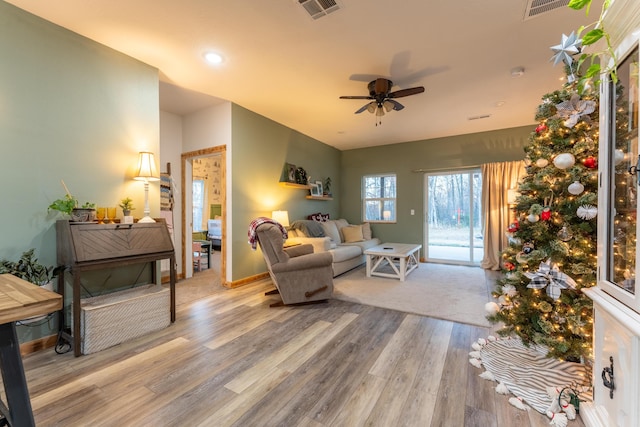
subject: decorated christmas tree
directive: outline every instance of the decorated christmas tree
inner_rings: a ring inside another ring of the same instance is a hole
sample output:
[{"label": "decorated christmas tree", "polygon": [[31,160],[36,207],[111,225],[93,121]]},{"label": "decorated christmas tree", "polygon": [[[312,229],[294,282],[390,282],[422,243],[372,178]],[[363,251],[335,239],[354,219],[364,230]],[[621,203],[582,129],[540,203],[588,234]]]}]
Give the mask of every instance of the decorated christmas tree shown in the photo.
[{"label": "decorated christmas tree", "polygon": [[598,126],[598,94],[594,91],[578,93],[576,79],[568,66],[569,78],[564,87],[544,96],[535,116],[538,126],[531,133],[525,159],[527,174],[519,183],[517,200],[513,210],[514,218],[507,232],[509,246],[502,254],[502,266],[506,275],[499,282],[493,295],[499,302],[490,307],[489,321],[505,323],[499,335],[517,335],[527,344],[538,344],[547,347],[549,356],[567,360],[578,361],[591,353],[592,320],[592,301],[581,292],[581,288],[596,285],[597,186]]}]

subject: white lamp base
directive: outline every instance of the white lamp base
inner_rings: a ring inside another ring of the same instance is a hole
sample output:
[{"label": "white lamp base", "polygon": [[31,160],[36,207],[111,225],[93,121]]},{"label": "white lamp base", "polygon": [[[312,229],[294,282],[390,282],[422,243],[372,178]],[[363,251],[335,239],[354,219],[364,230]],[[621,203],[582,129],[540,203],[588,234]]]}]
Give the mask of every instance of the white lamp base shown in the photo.
[{"label": "white lamp base", "polygon": [[155,223],[156,221],[154,219],[149,216],[146,216],[137,221],[139,222],[137,223]]}]

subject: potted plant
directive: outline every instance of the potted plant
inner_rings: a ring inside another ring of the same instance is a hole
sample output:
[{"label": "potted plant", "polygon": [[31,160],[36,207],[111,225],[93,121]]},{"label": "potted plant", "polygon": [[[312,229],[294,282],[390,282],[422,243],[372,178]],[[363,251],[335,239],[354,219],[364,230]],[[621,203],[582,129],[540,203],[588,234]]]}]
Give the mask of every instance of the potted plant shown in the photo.
[{"label": "potted plant", "polygon": [[95,203],[85,202],[82,206],[78,207],[78,201],[75,197],[68,193],[67,193],[64,198],[54,200],[48,207],[48,211],[55,210],[70,216],[72,221],[77,222],[89,222],[95,220]]},{"label": "potted plant", "polygon": [[118,205],[122,208],[124,217],[125,216],[130,216],[132,210],[136,210],[133,206],[132,199],[128,197],[122,199],[120,204]]},{"label": "potted plant", "polygon": [[11,274],[22,279],[39,286],[47,285],[56,276],[60,269],[52,266],[45,266],[39,263],[37,259],[34,255],[35,249],[31,248],[23,253],[21,257],[18,261],[0,260],[0,274]]},{"label": "potted plant", "polygon": [[[4,259],[0,260],[0,274],[11,274],[33,284],[44,288],[48,290],[53,291],[52,279],[65,267],[59,267],[47,266],[40,264],[34,254],[35,249],[33,248],[24,252],[18,261],[12,261]],[[28,323],[32,323],[46,318],[48,316],[39,316],[19,321],[24,324]]]},{"label": "potted plant", "polygon": [[325,196],[330,197],[332,196],[332,194],[330,190],[331,188],[332,180],[331,182],[331,177],[326,177],[324,182],[323,185],[323,191]]}]

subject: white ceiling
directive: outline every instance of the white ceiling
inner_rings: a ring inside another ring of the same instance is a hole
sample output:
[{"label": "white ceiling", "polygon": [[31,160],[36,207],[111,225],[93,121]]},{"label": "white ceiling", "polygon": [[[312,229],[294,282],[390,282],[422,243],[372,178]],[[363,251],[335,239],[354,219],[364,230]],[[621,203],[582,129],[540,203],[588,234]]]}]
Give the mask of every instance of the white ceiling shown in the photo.
[{"label": "white ceiling", "polygon": [[[10,3],[160,69],[162,110],[185,114],[226,99],[341,150],[486,131],[532,124],[542,95],[561,87],[562,65],[552,66],[550,46],[559,44],[563,33],[567,34],[596,19],[601,1],[592,8],[591,16],[563,7],[524,20],[527,0],[338,0],[341,9],[314,21],[296,0],[47,0],[7,0]],[[368,95],[367,82],[377,77],[388,77],[396,83],[393,90],[423,85],[425,93],[399,99],[406,109],[387,113],[377,127],[372,113],[353,114],[367,101],[338,99],[342,95]],[[207,65],[202,55],[211,49],[226,57],[220,66]],[[517,79],[511,76],[512,68],[523,67],[526,73]],[[484,115],[491,117],[468,121],[469,117]]]}]

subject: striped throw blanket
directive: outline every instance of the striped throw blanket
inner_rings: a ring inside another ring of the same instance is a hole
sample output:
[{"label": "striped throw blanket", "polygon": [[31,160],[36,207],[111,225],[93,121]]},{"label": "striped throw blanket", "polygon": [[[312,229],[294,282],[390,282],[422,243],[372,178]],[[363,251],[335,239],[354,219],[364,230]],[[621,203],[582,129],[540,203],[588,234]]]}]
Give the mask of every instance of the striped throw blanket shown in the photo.
[{"label": "striped throw blanket", "polygon": [[534,346],[526,347],[519,338],[510,338],[500,339],[490,336],[487,340],[481,339],[472,346],[474,350],[470,354],[470,363],[477,367],[483,367],[486,371],[479,376],[499,383],[495,390],[500,393],[509,392],[539,412],[549,415],[548,412],[560,412],[558,407],[554,411],[555,399],[549,395],[550,388],[559,391],[567,387],[580,392],[579,397],[583,400],[591,400],[591,393],[588,385],[590,381],[588,369],[583,364],[552,359],[546,356],[547,351],[543,348]]},{"label": "striped throw blanket", "polygon": [[274,220],[270,218],[264,217],[258,217],[251,222],[248,231],[248,242],[251,246],[253,250],[257,250],[257,235],[256,231],[257,227],[263,224],[267,223],[271,223],[277,225],[280,229],[285,240],[288,238],[288,234],[285,228],[281,224]]}]

